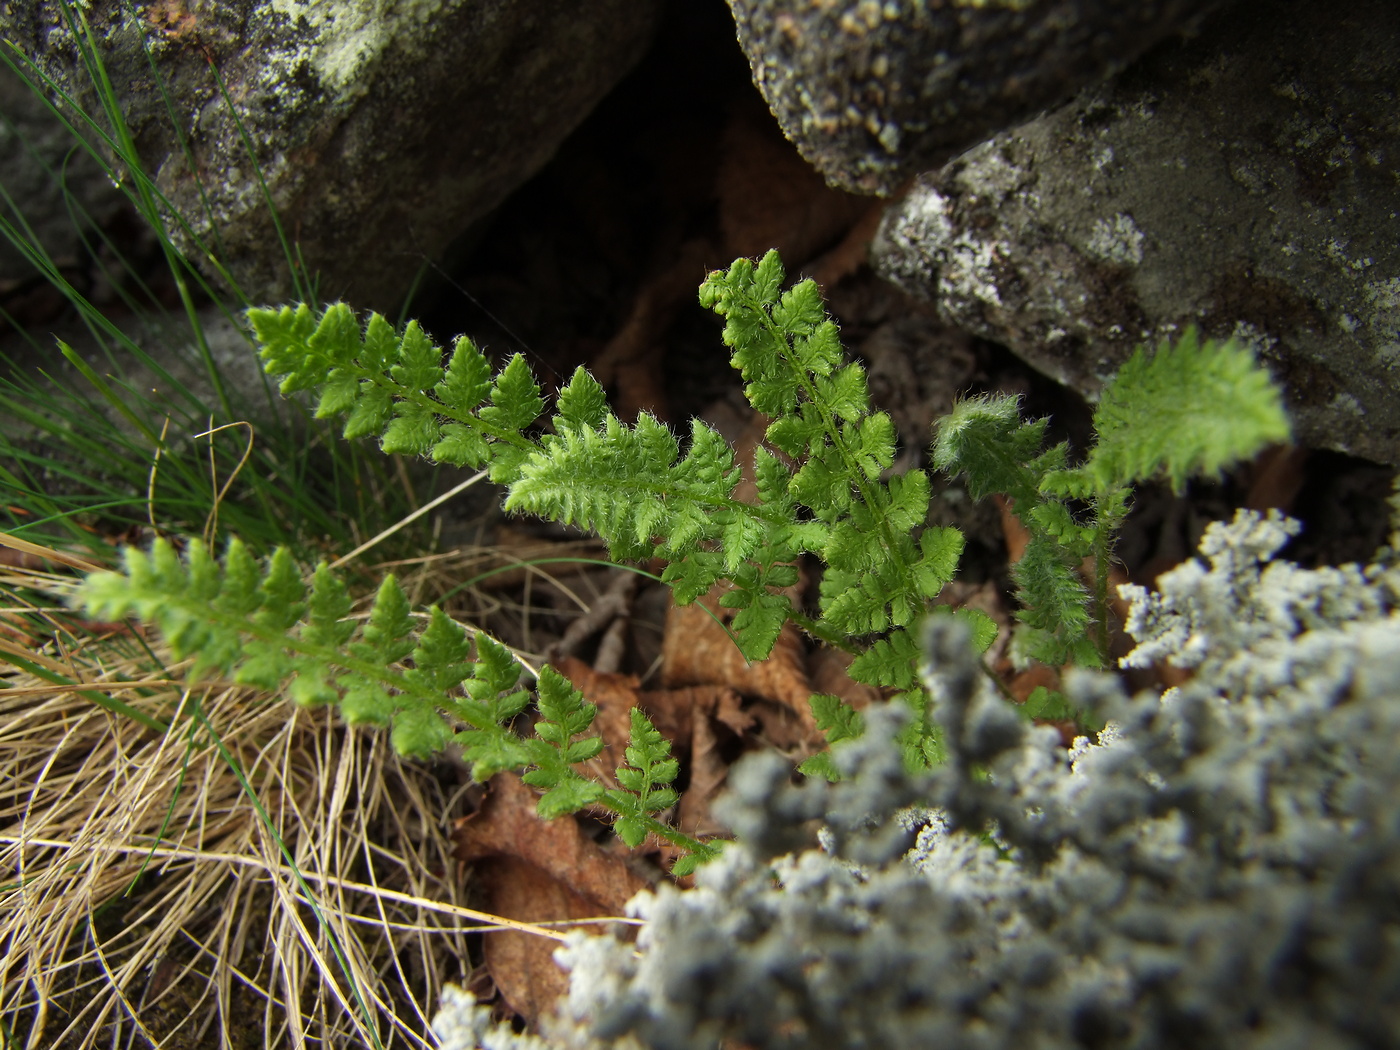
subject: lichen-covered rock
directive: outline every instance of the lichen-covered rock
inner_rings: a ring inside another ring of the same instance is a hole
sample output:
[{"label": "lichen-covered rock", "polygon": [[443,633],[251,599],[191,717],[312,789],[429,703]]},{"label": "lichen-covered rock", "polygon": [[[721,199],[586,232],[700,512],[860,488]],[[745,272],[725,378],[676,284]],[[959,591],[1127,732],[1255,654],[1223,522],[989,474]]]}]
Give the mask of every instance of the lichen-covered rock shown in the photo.
[{"label": "lichen-covered rock", "polygon": [[1214,0],[962,0],[929,3],[924,0],[864,0],[832,3],[825,0],[728,0],[756,82],[786,134],[830,183],[852,192],[888,194],[910,175],[940,164],[959,151],[1106,76],[1220,1]]},{"label": "lichen-covered rock", "polygon": [[1157,51],[1115,81],[1019,128],[1003,133],[920,180],[887,217],[874,250],[878,270],[907,290],[933,300],[947,321],[1008,346],[1035,366],[1092,396],[1135,347],[1194,322],[1215,338],[1235,334],[1254,345],[1285,384],[1301,441],[1400,464],[1400,57],[1400,7],[1389,0],[1355,0],[1342,7],[1290,2],[1239,8],[1208,23],[1198,41]]},{"label": "lichen-covered rock", "polygon": [[[381,309],[393,308],[421,265],[544,164],[561,141],[645,50],[657,15],[656,0],[602,0],[582,6],[546,0],[239,0],[95,0],[68,8],[85,10],[92,47],[101,55],[136,140],[143,166],[200,239],[221,247],[235,281],[253,300],[280,300],[292,294],[289,269],[259,181],[264,180],[287,234],[298,243],[308,272],[321,275],[321,292]],[[74,28],[55,0],[0,7],[0,29],[89,112],[100,112],[99,101],[79,60]],[[178,238],[197,260],[204,257],[189,237]],[[160,80],[174,108],[173,127]]]}]

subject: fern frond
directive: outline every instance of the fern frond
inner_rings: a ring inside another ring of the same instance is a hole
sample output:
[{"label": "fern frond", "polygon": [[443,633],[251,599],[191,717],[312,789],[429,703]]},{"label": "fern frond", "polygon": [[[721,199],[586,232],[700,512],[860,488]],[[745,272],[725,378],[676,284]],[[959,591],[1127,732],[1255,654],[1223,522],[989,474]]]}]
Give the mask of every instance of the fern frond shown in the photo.
[{"label": "fern frond", "polygon": [[931,458],[936,468],[952,476],[965,476],[971,498],[982,499],[995,493],[1006,494],[1019,503],[1034,503],[1038,494],[1040,477],[1033,465],[1039,462],[1047,420],[1024,421],[1020,416],[1020,397],[1008,395],[981,395],[958,402],[951,413],[937,422]]},{"label": "fern frond", "polygon": [[679,763],[671,757],[670,744],[654,727],[641,710],[634,707],[630,713],[630,742],[625,751],[625,763],[616,769],[617,782],[628,794],[619,794],[619,799],[630,811],[620,816],[613,828],[629,847],[636,848],[652,829],[647,818],[676,804],[679,795],[669,786],[679,772]]},{"label": "fern frond", "polygon": [[1140,347],[1104,390],[1093,418],[1098,442],[1079,471],[1101,491],[1164,475],[1178,492],[1189,476],[1215,477],[1225,467],[1255,454],[1266,445],[1287,440],[1291,431],[1278,387],[1250,350],[1234,340],[1202,342],[1193,326],[1174,343],[1164,340],[1152,355]]},{"label": "fern frond", "polygon": [[309,591],[286,550],[275,551],[262,570],[235,539],[220,565],[199,541],[191,541],[183,560],[169,542],[159,538],[148,553],[130,547],[124,553],[124,572],[93,573],[83,582],[76,599],[90,614],[117,621],[134,614],[157,626],[177,659],[194,658],[193,674],[216,674],[270,691],[285,687],[289,696],[303,705],[337,704],[348,722],[392,726],[391,743],[402,755],[429,756],[456,742],[478,781],[504,770],[521,770],[524,781],[543,790],[537,810],[546,819],[598,804],[702,859],[716,850],[671,828],[653,815],[671,804],[663,787],[675,774],[675,764],[649,724],[636,725],[628,759],[646,782],[639,792],[606,789],[574,768],[599,754],[604,741],[587,733],[597,710],[556,671],[544,666],[538,678],[538,717],[532,737],[520,737],[510,725],[529,706],[530,694],[519,687],[521,668],[510,652],[482,633],[474,637],[434,605],[421,621],[392,575],[384,579],[363,622],[350,618],[352,604],[344,584],[323,563],[315,569]]},{"label": "fern frond", "polygon": [[493,480],[510,481],[520,461],[536,444],[521,434],[544,410],[540,392],[522,356],[516,354],[491,382],[490,364],[469,339],[459,338],[445,369],[441,351],[413,321],[399,334],[380,314],[372,314],[362,330],[349,306],[335,303],[317,317],[306,304],[274,310],[253,308],[247,312],[267,373],[281,378],[282,393],[320,388],[316,418],[346,417],[344,433],[347,438],[377,436],[385,452],[421,455],[455,466],[491,467]]}]

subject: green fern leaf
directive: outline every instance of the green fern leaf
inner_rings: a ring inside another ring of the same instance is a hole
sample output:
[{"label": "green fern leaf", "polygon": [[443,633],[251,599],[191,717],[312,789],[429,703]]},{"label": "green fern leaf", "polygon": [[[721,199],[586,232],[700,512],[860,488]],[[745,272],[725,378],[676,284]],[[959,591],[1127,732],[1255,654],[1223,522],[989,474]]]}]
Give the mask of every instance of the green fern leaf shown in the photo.
[{"label": "green fern leaf", "polygon": [[1093,650],[1075,646],[1078,640],[1087,640],[1087,630],[1090,622],[1089,597],[1067,553],[1050,539],[1033,534],[1020,561],[1011,569],[1024,607],[1016,613],[1018,620],[1042,634],[1028,635],[1029,655],[1052,665],[1062,664],[1073,655],[1089,666],[1099,666],[1098,656],[1086,657]]},{"label": "green fern leaf", "polygon": [[414,456],[426,454],[439,443],[441,428],[433,411],[425,406],[411,402],[401,401],[395,404],[394,409],[397,416],[384,430],[381,440],[381,450],[387,454],[400,454]]},{"label": "green fern leaf", "polygon": [[[469,695],[483,704],[490,703],[499,695],[513,690],[520,678],[520,666],[508,649],[487,635],[479,634],[476,639],[476,659],[473,672],[473,679],[468,688]],[[492,715],[492,721],[503,721],[504,717],[498,712]]]},{"label": "green fern leaf", "polygon": [[359,394],[343,428],[343,436],[349,440],[381,434],[393,416],[394,404],[391,392],[368,381],[360,383]]},{"label": "green fern leaf", "polygon": [[[237,617],[247,616],[257,609],[261,601],[261,595],[259,589],[260,575],[256,561],[241,540],[234,536],[229,542],[223,565],[223,579],[217,598],[211,603],[214,610]],[[128,548],[124,555],[127,559],[126,567],[134,585],[136,580],[131,561],[133,555],[139,557],[140,553],[133,548]]]},{"label": "green fern leaf", "polygon": [[288,694],[298,706],[310,708],[336,703],[341,700],[342,693],[335,678],[331,674],[330,669],[316,662],[309,662],[297,667],[296,676],[288,686]]},{"label": "green fern leaf", "polygon": [[828,446],[814,451],[793,477],[789,490],[795,499],[820,514],[825,513],[833,516],[850,507],[853,500],[851,492],[851,479],[836,450]]},{"label": "green fern leaf", "polygon": [[556,432],[566,426],[575,429],[595,429],[601,425],[608,414],[606,394],[601,385],[581,365],[573,375],[568,385],[560,390],[557,399],[557,413],[553,420]]},{"label": "green fern leaf", "polygon": [[820,590],[821,594],[823,619],[840,633],[848,635],[860,635],[881,632],[890,626],[889,594],[880,578],[872,573],[857,575],[828,568],[823,577]]},{"label": "green fern leaf", "polygon": [[923,525],[927,517],[931,496],[929,476],[923,470],[911,470],[906,474],[890,478],[887,486],[888,498],[886,518],[892,528],[906,534]]},{"label": "green fern leaf", "polygon": [[[797,362],[801,367],[815,376],[824,377],[831,375],[844,359],[837,326],[829,320],[825,320],[815,326],[809,335],[797,335],[792,341],[792,349]],[[863,371],[860,379],[863,392],[864,386]],[[868,399],[862,395],[862,399],[868,406]]]},{"label": "green fern leaf", "polygon": [[995,493],[1003,493],[1028,506],[1038,500],[1039,475],[1027,465],[1034,462],[1043,444],[1047,420],[1021,421],[1019,397],[984,395],[960,401],[950,414],[938,422],[931,460],[937,469],[954,476],[966,476],[969,494],[979,500]]},{"label": "green fern leaf", "polygon": [[354,371],[338,369],[330,373],[322,389],[314,414],[317,419],[330,419],[351,411],[354,406],[360,390],[360,382]]},{"label": "green fern leaf", "polygon": [[621,815],[614,825],[615,831],[630,848],[636,848],[656,825],[646,817],[670,807],[678,801],[678,794],[669,786],[679,771],[679,763],[670,755],[670,743],[658,732],[640,709],[634,707],[630,713],[631,728],[629,745],[625,752],[625,763],[616,769],[616,778],[623,791],[609,792],[607,796]]},{"label": "green fern leaf", "polygon": [[698,418],[692,421],[690,447],[675,471],[675,480],[693,491],[716,503],[728,500],[740,479],[740,469],[736,466],[734,451],[719,433]]},{"label": "green fern leaf", "polygon": [[965,544],[965,538],[961,532],[952,527],[929,527],[920,536],[920,557],[910,571],[916,594],[927,598],[935,598],[954,576]]},{"label": "green fern leaf", "polygon": [[[860,737],[864,732],[864,723],[860,713],[837,697],[823,694],[811,696],[809,701],[819,729],[825,734],[829,745],[836,747],[843,741]],[[829,749],[810,756],[799,765],[799,772],[809,777],[820,777],[830,782],[837,782],[843,778]]]},{"label": "green fern leaf", "polygon": [[425,759],[441,752],[453,741],[453,731],[444,718],[436,711],[424,705],[414,705],[395,712],[391,732],[391,743],[398,754],[416,758]]},{"label": "green fern leaf", "polygon": [[390,724],[398,705],[383,685],[369,678],[358,675],[345,675],[344,679],[346,687],[340,702],[341,715],[350,725],[362,725],[385,726]]},{"label": "green fern leaf", "polygon": [[596,706],[590,703],[573,687],[569,681],[551,667],[541,667],[538,685],[540,711],[542,718],[535,728],[536,735],[562,750],[568,747],[574,736],[583,733],[591,726],[597,711]]},{"label": "green fern leaf", "polygon": [[539,388],[522,355],[516,353],[498,375],[490,392],[491,405],[481,409],[479,414],[482,419],[516,432],[528,427],[543,411],[544,405]]},{"label": "green fern leaf", "polygon": [[[826,320],[820,290],[814,281],[808,279],[799,282],[778,297],[777,303],[770,308],[773,322],[786,333],[799,337],[811,336]],[[835,358],[827,358],[827,369],[813,369],[820,375],[828,374],[830,367],[839,361],[839,355]],[[767,303],[772,302],[772,295],[765,292],[757,292],[756,297],[760,302]],[[770,258],[777,258],[776,251],[770,251],[760,264],[759,273],[763,271]],[[776,267],[776,271],[781,281],[781,267]]]},{"label": "green fern leaf", "polygon": [[358,364],[369,373],[379,373],[389,368],[398,359],[400,339],[388,321],[381,314],[373,313],[365,327],[364,338],[358,352]]},{"label": "green fern leaf", "polygon": [[465,630],[444,613],[437,605],[429,609],[429,626],[421,633],[412,652],[414,668],[404,673],[407,679],[421,684],[426,688],[446,695],[473,674],[473,668],[468,659],[472,646]]},{"label": "green fern leaf", "polygon": [[792,510],[792,501],[788,494],[792,473],[784,463],[763,446],[757,446],[754,451],[754,462],[755,484],[760,501],[775,514],[785,516]]},{"label": "green fern leaf", "polygon": [[[260,586],[261,598],[260,609],[253,620],[257,624],[283,633],[297,623],[306,608],[303,602],[306,592],[300,573],[289,552],[284,548],[278,548],[269,560],[268,571]],[[170,549],[157,547],[158,552]]]},{"label": "green fern leaf", "polygon": [[1141,349],[1123,366],[1101,396],[1094,418],[1098,442],[1083,468],[1101,491],[1164,474],[1177,491],[1189,476],[1216,476],[1229,464],[1251,456],[1269,443],[1287,441],[1290,430],[1280,391],[1249,349],[1233,340],[1201,342],[1195,329],[1190,327],[1174,345],[1164,340],[1152,356]]},{"label": "green fern leaf", "polygon": [[1030,515],[1034,525],[1063,544],[1067,550],[1082,557],[1090,552],[1096,530],[1091,526],[1082,525],[1078,522],[1065,504],[1057,500],[1048,499],[1031,508]]},{"label": "green fern leaf", "polygon": [[695,551],[678,560],[674,560],[668,563],[662,574],[662,581],[671,587],[674,600],[679,605],[689,605],[710,591],[726,571],[721,555],[703,551]]},{"label": "green fern leaf", "polygon": [[854,440],[850,441],[857,462],[868,480],[875,480],[893,464],[895,451],[895,431],[893,423],[889,416],[882,412],[862,418],[857,425]]},{"label": "green fern leaf", "polygon": [[479,468],[489,460],[490,454],[484,435],[461,424],[449,423],[441,427],[441,439],[431,449],[430,455],[433,461],[459,467]]},{"label": "green fern leaf", "polygon": [[490,364],[471,340],[461,336],[456,342],[448,367],[434,392],[446,406],[461,412],[469,412],[477,408],[488,395],[491,389]]},{"label": "green fern leaf", "polygon": [[394,575],[389,573],[381,584],[362,633],[363,642],[350,645],[350,651],[356,656],[386,667],[399,661],[415,648],[411,635],[414,625],[409,604]]},{"label": "green fern leaf", "polygon": [[830,751],[821,751],[810,756],[798,765],[798,771],[805,776],[812,777],[819,777],[831,783],[839,782],[842,777]]},{"label": "green fern leaf", "polygon": [[818,726],[825,734],[829,744],[836,744],[844,740],[858,738],[864,733],[864,722],[859,712],[837,696],[825,694],[815,694],[808,700]]},{"label": "green fern leaf", "polygon": [[[540,798],[537,804],[537,813],[543,819],[548,820],[576,812],[601,799],[606,790],[597,782],[574,775],[554,783]],[[522,778],[533,786],[540,786],[541,776],[537,772],[525,774]]]},{"label": "green fern leaf", "polygon": [[318,366],[329,375],[328,361],[310,362],[305,351],[316,328],[316,320],[308,306],[302,304],[295,307],[283,307],[277,310],[253,309],[248,311],[248,319],[260,346],[260,355],[270,374],[285,376],[280,388],[284,394],[313,386]]},{"label": "green fern leaf", "polygon": [[416,321],[411,321],[405,329],[399,345],[397,362],[389,370],[390,376],[402,387],[408,390],[422,392],[434,389],[443,378],[440,350],[428,338]]},{"label": "green fern leaf", "polygon": [[740,608],[731,625],[740,649],[746,659],[752,661],[765,660],[771,654],[779,634],[787,620],[790,605],[786,597],[769,592],[765,589],[736,589],[723,595],[721,604],[731,608]]},{"label": "green fern leaf", "polygon": [[860,419],[869,413],[870,406],[865,371],[859,364],[851,363],[829,375],[817,372],[815,380],[816,400],[825,405],[828,411],[838,419],[853,421]]},{"label": "green fern leaf", "polygon": [[302,634],[303,638],[314,644],[338,648],[352,636],[357,628],[355,621],[346,619],[353,607],[346,585],[334,575],[325,562],[320,562],[314,572],[310,598],[306,608],[309,622]]},{"label": "green fern leaf", "polygon": [[850,677],[854,680],[868,685],[890,687],[903,690],[913,689],[918,683],[917,666],[920,655],[918,645],[908,629],[892,631],[886,638],[878,640],[853,660],[848,670]]},{"label": "green fern leaf", "polygon": [[742,564],[752,558],[765,536],[766,531],[763,524],[752,516],[739,512],[732,512],[727,521],[723,521],[721,534],[724,553],[724,564],[726,572],[734,574]]},{"label": "green fern leaf", "polygon": [[808,406],[804,404],[796,415],[783,415],[768,426],[765,437],[777,448],[793,459],[802,459],[814,445],[825,439],[825,425],[819,414]]},{"label": "green fern leaf", "polygon": [[950,614],[952,618],[964,624],[968,629],[971,643],[978,652],[986,652],[996,639],[999,632],[996,622],[986,612],[966,606],[952,611],[947,605],[934,605],[931,612],[935,614]]},{"label": "green fern leaf", "polygon": [[[849,573],[865,573],[874,568],[881,553],[877,543],[872,542],[868,529],[868,522],[864,522],[867,528],[863,530],[855,520],[837,522],[830,527],[826,543],[821,554],[831,570]],[[857,519],[862,516],[859,508],[852,507],[851,519]]]}]

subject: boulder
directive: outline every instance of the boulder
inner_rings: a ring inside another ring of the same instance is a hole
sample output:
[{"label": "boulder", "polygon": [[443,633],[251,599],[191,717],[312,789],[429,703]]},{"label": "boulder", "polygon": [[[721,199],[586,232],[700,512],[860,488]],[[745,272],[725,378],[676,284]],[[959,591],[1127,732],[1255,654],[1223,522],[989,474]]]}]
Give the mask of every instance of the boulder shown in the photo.
[{"label": "boulder", "polygon": [[[257,0],[95,0],[79,5],[41,0],[0,6],[0,33],[31,58],[33,69],[94,114],[102,111],[78,43],[100,54],[134,137],[142,166],[189,228],[175,238],[196,260],[215,249],[244,294],[254,301],[277,301],[293,295],[292,273],[267,198],[277,205],[281,232],[298,246],[307,274],[320,275],[319,294],[385,310],[396,308],[421,266],[542,166],[563,139],[644,52],[657,19],[657,0],[599,0],[582,6],[557,0]],[[72,20],[84,10],[86,29]]]},{"label": "boulder", "polygon": [[[113,219],[127,203],[114,190],[102,167],[84,151],[74,151],[72,134],[20,77],[0,63],[0,182],[0,186],[17,207],[18,216],[7,212],[6,219],[24,218],[31,244],[44,252],[63,271],[75,265],[83,253],[83,235]],[[37,272],[28,257],[5,236],[0,236],[0,296],[38,280]]]},{"label": "boulder", "polygon": [[729,0],[740,42],[749,59],[755,81],[786,134],[830,183],[850,192],[888,194],[911,175],[942,163],[958,152],[1105,77],[1217,4],[1219,0],[872,0],[836,3],[825,0]]},{"label": "boulder", "polygon": [[1007,346],[1040,369],[1091,396],[1136,347],[1197,324],[1210,337],[1236,336],[1253,345],[1285,384],[1299,441],[1400,465],[1400,7],[1391,0],[1354,0],[1341,6],[1291,0],[1238,6],[1210,21],[1197,41],[1161,48],[1108,84],[1087,90],[1069,104],[989,140],[918,182],[887,214],[872,251],[878,271],[907,290],[934,302],[946,321]]}]

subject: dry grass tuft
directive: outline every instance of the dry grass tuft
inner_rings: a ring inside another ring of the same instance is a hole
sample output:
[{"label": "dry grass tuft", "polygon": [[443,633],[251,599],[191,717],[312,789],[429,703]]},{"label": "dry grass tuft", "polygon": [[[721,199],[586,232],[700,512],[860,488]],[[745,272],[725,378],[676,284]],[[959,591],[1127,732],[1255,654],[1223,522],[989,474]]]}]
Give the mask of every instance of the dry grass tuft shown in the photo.
[{"label": "dry grass tuft", "polygon": [[181,673],[129,633],[94,642],[94,626],[23,597],[61,592],[72,580],[27,569],[0,572],[0,590],[13,600],[0,621],[1,646],[26,655],[44,676],[63,676],[172,726],[164,735],[92,703],[74,689],[11,669],[0,700],[0,1045],[88,1048],[95,1045],[218,1046],[423,1046],[442,981],[469,977],[467,935],[491,917],[463,908],[464,883],[449,840],[456,773],[399,761],[384,734],[346,730],[327,711],[301,712],[279,699],[224,685],[181,687]]}]

